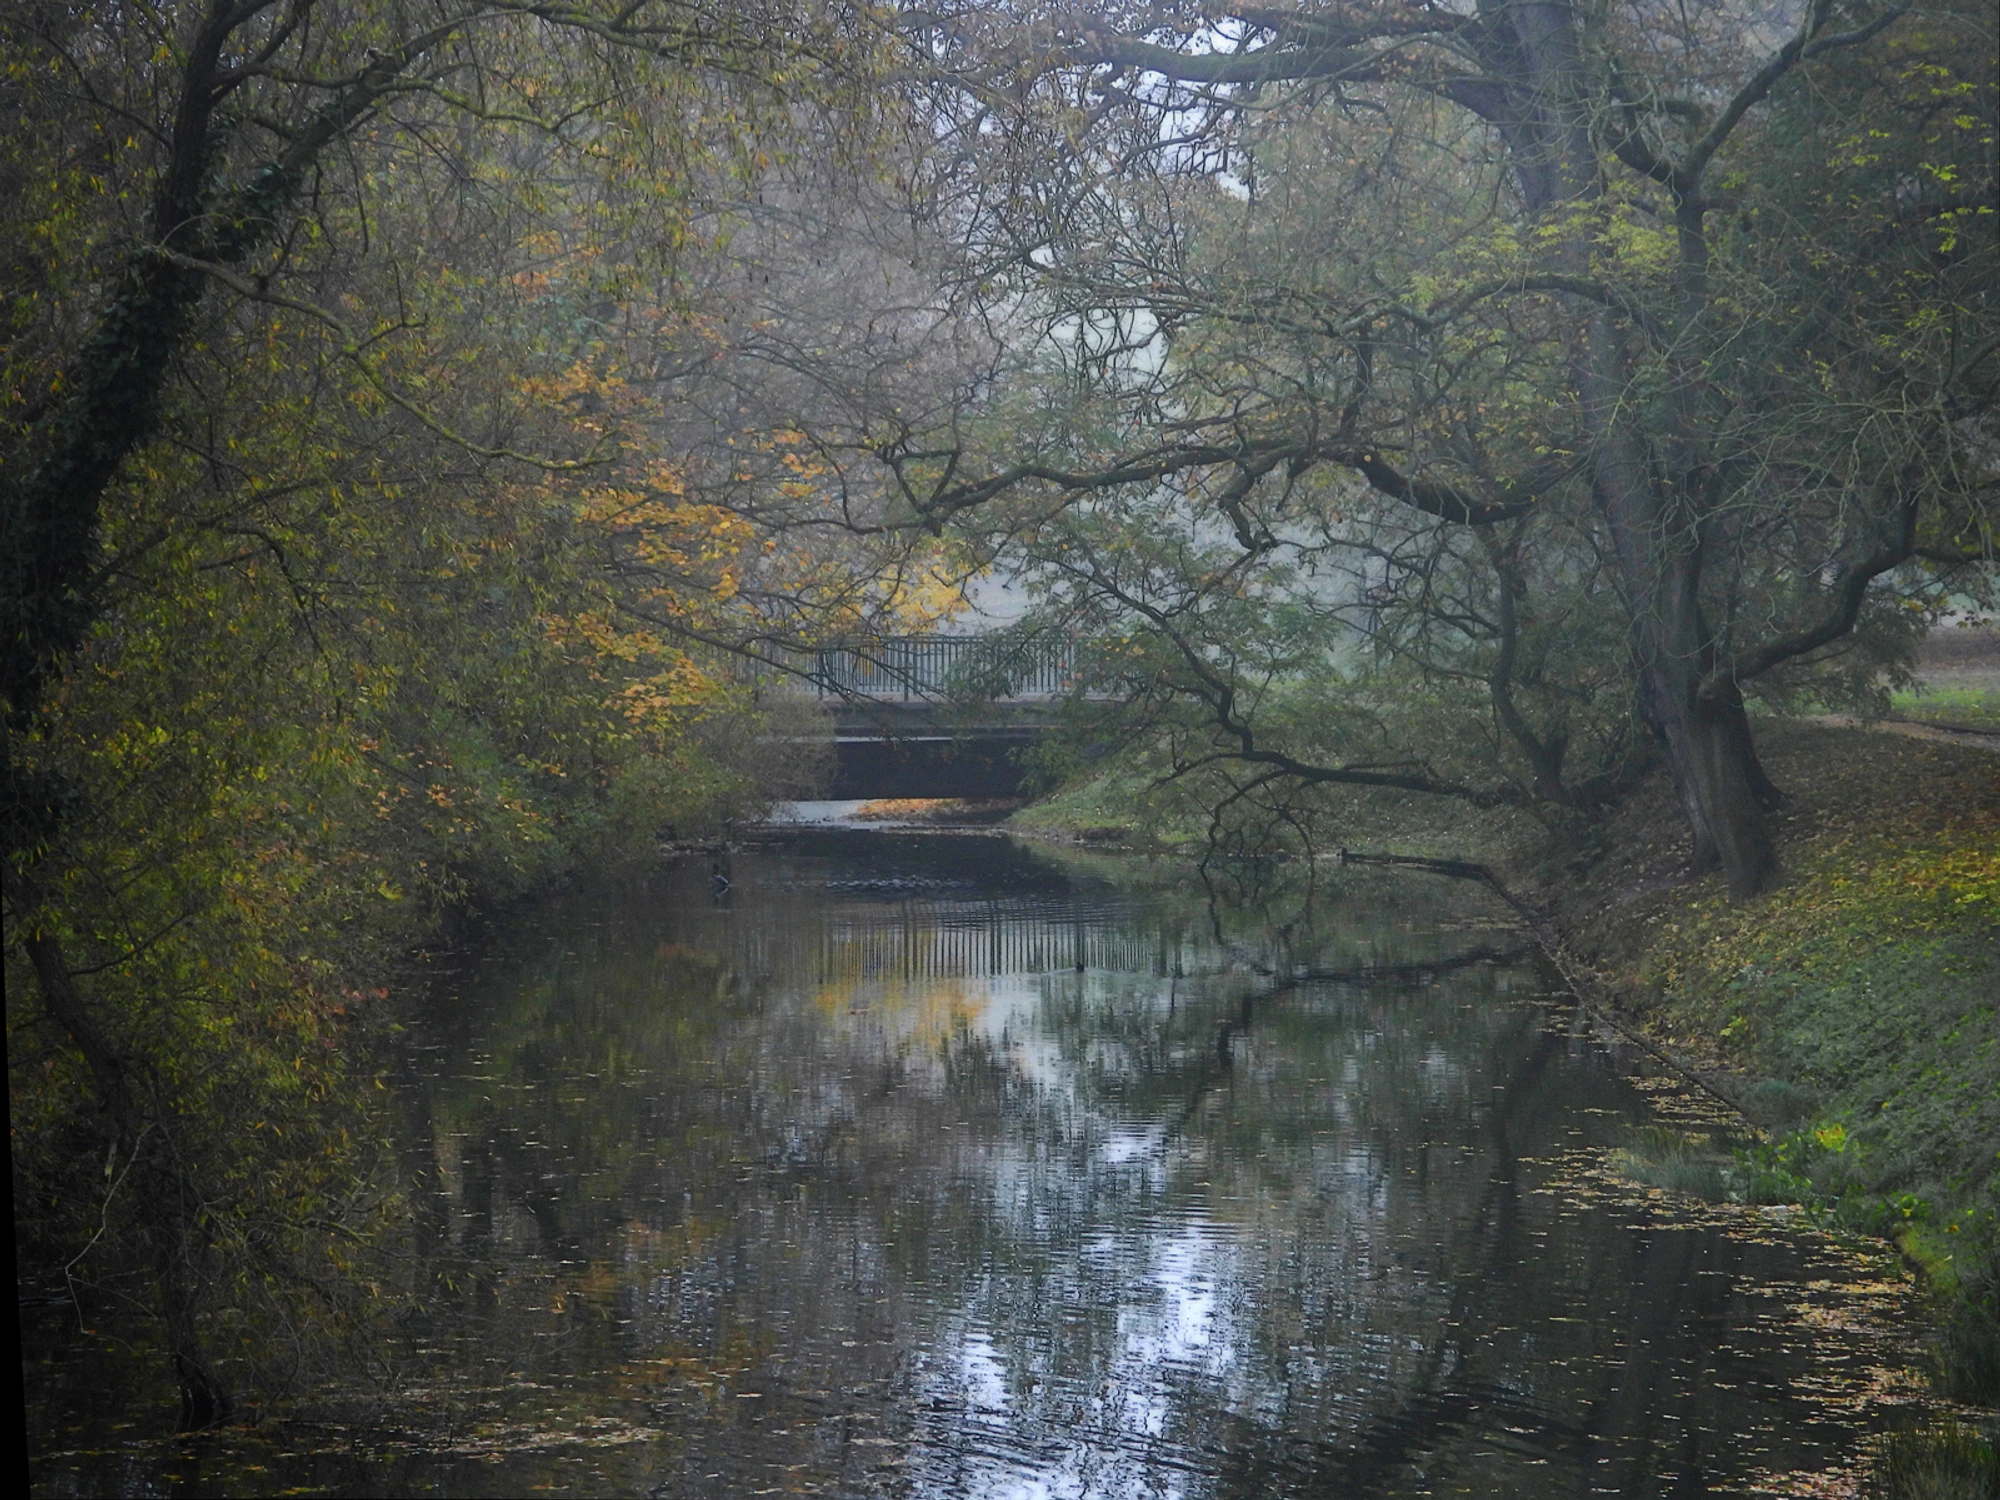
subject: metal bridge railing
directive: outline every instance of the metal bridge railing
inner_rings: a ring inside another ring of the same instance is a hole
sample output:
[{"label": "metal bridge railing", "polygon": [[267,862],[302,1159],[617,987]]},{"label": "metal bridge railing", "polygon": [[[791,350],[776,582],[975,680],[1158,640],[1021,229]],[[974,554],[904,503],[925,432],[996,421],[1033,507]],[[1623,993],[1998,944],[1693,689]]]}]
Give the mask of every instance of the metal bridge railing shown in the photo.
[{"label": "metal bridge railing", "polygon": [[815,695],[912,700],[971,698],[994,700],[1059,696],[1071,688],[1076,676],[1075,652],[1069,640],[977,637],[907,636],[817,651],[806,679]]}]

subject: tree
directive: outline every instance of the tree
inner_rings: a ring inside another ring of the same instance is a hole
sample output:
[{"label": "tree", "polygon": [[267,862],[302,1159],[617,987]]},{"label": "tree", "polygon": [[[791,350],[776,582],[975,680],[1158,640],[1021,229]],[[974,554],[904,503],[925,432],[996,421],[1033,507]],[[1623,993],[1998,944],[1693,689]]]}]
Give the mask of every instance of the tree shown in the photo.
[{"label": "tree", "polygon": [[[195,336],[203,302],[218,290],[286,306],[282,283],[296,261],[308,262],[320,199],[338,196],[344,167],[365,199],[369,171],[395,170],[394,153],[368,162],[356,150],[386,118],[406,145],[496,124],[544,140],[579,168],[645,174],[669,201],[674,173],[707,153],[671,106],[690,75],[726,83],[744,151],[757,155],[756,111],[771,111],[841,59],[842,17],[640,6],[444,5],[393,15],[316,0],[211,0],[194,13],[137,11],[100,25],[57,5],[32,7],[8,25],[21,126],[57,123],[77,103],[69,149],[98,156],[148,203],[144,218],[94,247],[104,290],[74,324],[81,352],[38,398],[15,410],[17,455],[5,509],[5,654],[0,689],[13,715],[32,712],[54,670],[98,613],[90,572],[99,498],[128,456],[154,433],[175,361]],[[365,348],[398,326],[392,317],[346,341],[364,370]],[[645,195],[628,192],[610,211],[644,211]],[[666,95],[666,107],[637,107],[650,89]],[[670,222],[651,227],[669,245],[679,233]]]},{"label": "tree", "polygon": [[316,1303],[350,1306],[396,1195],[373,1168],[365,1036],[353,1023],[391,954],[427,938],[454,906],[529,889],[567,857],[751,798],[751,692],[703,650],[622,624],[629,597],[602,557],[631,496],[657,506],[640,523],[694,615],[727,636],[731,571],[762,551],[728,515],[660,500],[679,484],[670,455],[621,405],[624,322],[670,303],[657,293],[733,184],[755,177],[814,109],[838,109],[867,70],[864,30],[841,13],[651,6],[212,4],[174,8],[17,7],[5,16],[7,346],[0,416],[0,695],[5,695],[7,961],[17,1207],[26,1270],[152,1303],[191,1428],[227,1412],[233,1385],[212,1333],[261,1302],[287,1331]]},{"label": "tree", "polygon": [[[1778,795],[1757,761],[1744,693],[1839,651],[1893,574],[1990,558],[1995,322],[1993,118],[1990,27],[1968,7],[1872,9],[1816,0],[1793,11],[1549,4],[1075,9],[935,6],[904,18],[934,79],[937,189],[966,253],[961,299],[1003,320],[1061,367],[1038,442],[1013,455],[879,421],[852,436],[909,494],[912,523],[941,527],[1010,497],[1012,529],[1125,486],[1176,489],[1237,535],[1245,554],[1288,550],[1307,485],[1332,483],[1450,530],[1493,533],[1486,565],[1521,582],[1518,526],[1562,511],[1554,531],[1600,551],[1623,613],[1633,707],[1671,766],[1699,870],[1719,865],[1737,896],[1757,890],[1774,863],[1764,812]],[[1341,779],[1343,767],[1298,765],[1296,774]]]}]

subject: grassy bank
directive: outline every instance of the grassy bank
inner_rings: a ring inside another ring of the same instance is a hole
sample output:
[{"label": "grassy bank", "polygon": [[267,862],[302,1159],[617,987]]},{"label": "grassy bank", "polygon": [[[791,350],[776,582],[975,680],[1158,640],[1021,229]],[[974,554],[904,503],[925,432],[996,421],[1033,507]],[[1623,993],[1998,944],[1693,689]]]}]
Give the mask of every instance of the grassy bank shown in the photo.
[{"label": "grassy bank", "polygon": [[[1010,818],[1008,827],[1017,832],[1077,843],[1198,858],[1206,847],[1207,806],[1175,785],[1153,786],[1148,778],[1115,769],[1037,800]],[[1540,824],[1515,808],[1475,808],[1466,803],[1395,791],[1352,790],[1340,795],[1338,816],[1331,822],[1338,830],[1337,847],[1441,859],[1480,858],[1498,867],[1514,863],[1512,851],[1521,850],[1530,865],[1539,857]]]}]

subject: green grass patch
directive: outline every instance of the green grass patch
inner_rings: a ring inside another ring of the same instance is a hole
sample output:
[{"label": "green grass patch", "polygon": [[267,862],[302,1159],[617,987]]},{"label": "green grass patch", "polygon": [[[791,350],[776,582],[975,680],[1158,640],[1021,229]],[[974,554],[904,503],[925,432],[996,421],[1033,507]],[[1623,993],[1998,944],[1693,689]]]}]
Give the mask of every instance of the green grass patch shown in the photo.
[{"label": "green grass patch", "polygon": [[1074,839],[1083,842],[1166,850],[1200,846],[1203,825],[1196,811],[1167,805],[1171,801],[1150,787],[1148,778],[1117,766],[1074,782],[1012,814],[1008,825],[1026,833]]},{"label": "green grass patch", "polygon": [[1638,1129],[1627,1144],[1611,1153],[1608,1162],[1611,1170],[1630,1180],[1709,1201],[1741,1199],[1736,1159],[1708,1135],[1660,1127]]},{"label": "green grass patch", "polygon": [[1951,1422],[1889,1434],[1882,1444],[1865,1493],[1875,1500],[1990,1500],[2000,1493],[2000,1458],[1991,1439],[1963,1423]]},{"label": "green grass patch", "polygon": [[1894,715],[1902,719],[1984,729],[2000,729],[2000,689],[1969,687],[1940,687],[1891,694],[1891,707]]},{"label": "green grass patch", "polygon": [[[1504,862],[1514,851],[1540,847],[1546,837],[1540,825],[1517,808],[1477,808],[1462,799],[1374,789],[1326,788],[1315,800],[1316,854],[1331,855],[1341,848],[1366,853]],[[1009,826],[1025,833],[1197,857],[1207,848],[1209,817],[1205,803],[1182,783],[1155,784],[1152,777],[1115,765],[1064,787],[1014,814]]]}]

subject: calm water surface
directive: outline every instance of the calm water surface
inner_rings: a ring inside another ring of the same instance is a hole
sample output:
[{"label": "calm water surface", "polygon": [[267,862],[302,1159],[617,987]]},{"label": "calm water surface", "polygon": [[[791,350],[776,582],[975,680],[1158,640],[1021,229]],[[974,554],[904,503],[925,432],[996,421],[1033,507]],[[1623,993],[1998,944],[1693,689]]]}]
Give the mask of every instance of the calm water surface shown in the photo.
[{"label": "calm water surface", "polygon": [[439,1316],[381,1359],[404,1372],[392,1397],[329,1399],[304,1416],[174,1449],[144,1425],[38,1463],[43,1493],[332,1493],[962,1496],[1555,1496],[1818,1492],[1911,1384],[1891,1333],[1905,1296],[1882,1257],[1789,1228],[1771,1211],[1702,1208],[1624,1185],[1604,1169],[1608,1149],[1701,1106],[1581,1025],[1473,895],[1438,883],[1346,885],[1217,912],[1110,862],[1059,861],[1003,839],[824,832],[567,895],[520,919],[441,989],[413,1032],[399,1112],[421,1261],[450,1288]]}]

